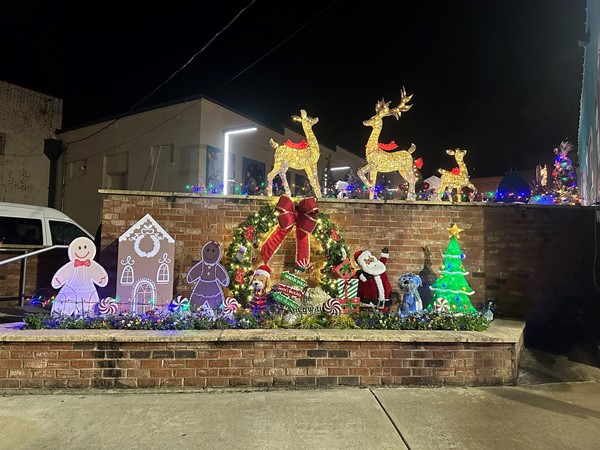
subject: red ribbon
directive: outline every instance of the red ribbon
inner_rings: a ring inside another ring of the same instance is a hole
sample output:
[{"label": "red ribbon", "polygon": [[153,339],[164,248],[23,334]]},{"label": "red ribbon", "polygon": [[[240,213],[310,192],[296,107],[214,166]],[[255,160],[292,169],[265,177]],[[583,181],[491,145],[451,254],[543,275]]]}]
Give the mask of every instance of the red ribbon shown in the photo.
[{"label": "red ribbon", "polygon": [[81,260],[75,259],[74,264],[75,267],[84,266],[89,267],[90,265],[90,260]]},{"label": "red ribbon", "polygon": [[307,269],[310,265],[309,236],[315,229],[317,222],[316,217],[318,210],[315,198],[308,198],[301,201],[296,205],[288,196],[282,194],[275,208],[278,213],[277,219],[279,224],[277,228],[272,232],[261,248],[261,253],[264,263],[267,264],[270,259],[279,247],[292,228],[296,227],[296,267]]}]

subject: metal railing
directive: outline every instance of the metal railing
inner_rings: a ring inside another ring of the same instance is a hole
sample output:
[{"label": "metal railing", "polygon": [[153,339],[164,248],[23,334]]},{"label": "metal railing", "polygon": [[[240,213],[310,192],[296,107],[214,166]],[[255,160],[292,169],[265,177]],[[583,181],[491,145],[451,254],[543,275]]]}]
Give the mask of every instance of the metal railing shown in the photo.
[{"label": "metal railing", "polygon": [[67,249],[68,245],[54,245],[54,246],[38,248],[34,250],[28,251],[34,246],[29,246],[25,248],[17,246],[1,246],[0,251],[7,252],[22,252],[22,254],[0,261],[0,266],[17,261],[21,261],[19,284],[19,292],[17,296],[4,296],[0,297],[0,301],[18,300],[21,307],[24,306],[25,289],[26,269],[27,264],[26,263],[28,257],[37,255],[49,251],[57,249]]}]

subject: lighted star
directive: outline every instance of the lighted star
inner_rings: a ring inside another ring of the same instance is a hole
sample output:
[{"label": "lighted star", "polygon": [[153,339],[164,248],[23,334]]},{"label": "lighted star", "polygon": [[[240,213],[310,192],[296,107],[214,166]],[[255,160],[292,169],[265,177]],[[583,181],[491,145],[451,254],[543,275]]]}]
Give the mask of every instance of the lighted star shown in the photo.
[{"label": "lighted star", "polygon": [[463,231],[463,230],[458,228],[456,224],[453,224],[452,227],[448,228],[448,230],[450,233],[449,237],[456,236],[457,239],[460,239],[459,233]]}]

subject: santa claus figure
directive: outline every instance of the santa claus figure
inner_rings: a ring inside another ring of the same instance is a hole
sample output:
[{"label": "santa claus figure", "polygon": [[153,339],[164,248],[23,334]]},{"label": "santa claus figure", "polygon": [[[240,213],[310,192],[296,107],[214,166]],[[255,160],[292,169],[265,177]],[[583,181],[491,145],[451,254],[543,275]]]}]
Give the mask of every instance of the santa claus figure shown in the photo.
[{"label": "santa claus figure", "polygon": [[370,251],[366,250],[355,251],[354,258],[357,264],[360,269],[356,272],[355,277],[359,279],[358,290],[358,295],[361,299],[361,303],[371,303],[383,312],[387,312],[391,304],[390,296],[392,288],[386,270],[386,265],[389,254],[389,250],[386,246],[382,251],[380,259],[372,255]]}]

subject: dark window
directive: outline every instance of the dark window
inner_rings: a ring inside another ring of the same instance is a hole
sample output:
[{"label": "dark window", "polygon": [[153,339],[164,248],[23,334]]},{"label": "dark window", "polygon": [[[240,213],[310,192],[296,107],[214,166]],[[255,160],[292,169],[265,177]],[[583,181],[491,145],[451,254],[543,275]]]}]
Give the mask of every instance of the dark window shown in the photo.
[{"label": "dark window", "polygon": [[58,221],[50,220],[49,222],[53,245],[68,245],[74,239],[78,237],[89,237],[85,232],[75,225],[67,222]]},{"label": "dark window", "polygon": [[0,217],[0,242],[5,244],[26,245],[43,245],[42,228],[42,220],[25,218]]}]

